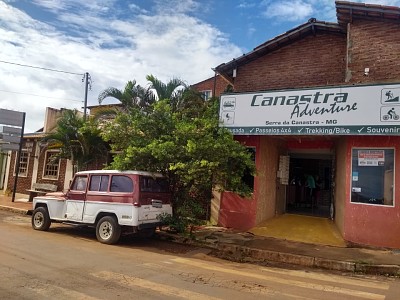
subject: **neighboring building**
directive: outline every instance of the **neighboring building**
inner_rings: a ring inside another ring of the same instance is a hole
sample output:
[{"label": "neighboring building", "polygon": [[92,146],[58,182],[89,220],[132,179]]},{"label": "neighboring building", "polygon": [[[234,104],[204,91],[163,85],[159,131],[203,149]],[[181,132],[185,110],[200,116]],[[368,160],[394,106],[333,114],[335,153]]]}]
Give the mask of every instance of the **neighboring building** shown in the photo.
[{"label": "neighboring building", "polygon": [[[251,199],[243,199],[233,193],[225,192],[220,195],[218,223],[223,226],[246,230],[274,216],[286,213],[305,214],[333,219],[344,239],[349,242],[384,247],[400,248],[400,176],[400,96],[400,71],[398,58],[400,51],[400,8],[393,7],[336,1],[338,23],[321,22],[313,19],[256,47],[253,51],[216,67],[215,71],[233,87],[234,93],[226,93],[221,96],[221,119],[236,138],[255,152],[257,175],[254,179],[254,192]],[[201,86],[202,90],[214,90],[213,82],[209,81],[209,86]]]},{"label": "neighboring building", "polygon": [[[57,185],[58,191],[63,191],[67,189],[73,176],[72,164],[70,160],[62,159],[55,160],[51,158],[58,150],[49,150],[43,145],[39,141],[48,133],[55,128],[58,116],[59,118],[65,109],[56,109],[47,107],[45,115],[44,127],[37,132],[25,134],[22,140],[22,150],[20,158],[20,162],[17,182],[16,193],[28,194],[27,190],[31,189],[33,183],[48,183]],[[5,178],[4,190],[13,191],[16,172],[16,163],[17,151],[10,151],[6,169]]]},{"label": "neighboring building", "polygon": [[232,87],[232,86],[229,81],[218,75],[215,75],[215,76],[207,79],[203,81],[197,83],[191,86],[192,88],[196,90],[202,94],[205,100],[209,100],[212,97],[218,97],[224,92],[229,91]]}]

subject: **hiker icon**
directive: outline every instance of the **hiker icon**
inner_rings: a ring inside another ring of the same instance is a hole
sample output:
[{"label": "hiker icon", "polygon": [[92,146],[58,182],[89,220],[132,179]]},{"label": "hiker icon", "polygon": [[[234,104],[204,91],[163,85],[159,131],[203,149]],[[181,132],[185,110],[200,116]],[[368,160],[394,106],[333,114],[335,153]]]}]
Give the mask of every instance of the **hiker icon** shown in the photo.
[{"label": "hiker icon", "polygon": [[393,98],[393,92],[389,90],[389,91],[386,92],[385,95],[387,98],[386,100],[389,100]]},{"label": "hiker icon", "polygon": [[387,112],[388,113],[384,115],[383,114],[382,119],[386,121],[389,120],[399,120],[400,116],[397,114],[396,113],[394,108],[392,108]]},{"label": "hiker icon", "polygon": [[382,89],[381,94],[381,103],[385,105],[390,105],[394,104],[395,105],[399,105],[400,103],[400,89],[398,88],[395,88],[391,89]]}]

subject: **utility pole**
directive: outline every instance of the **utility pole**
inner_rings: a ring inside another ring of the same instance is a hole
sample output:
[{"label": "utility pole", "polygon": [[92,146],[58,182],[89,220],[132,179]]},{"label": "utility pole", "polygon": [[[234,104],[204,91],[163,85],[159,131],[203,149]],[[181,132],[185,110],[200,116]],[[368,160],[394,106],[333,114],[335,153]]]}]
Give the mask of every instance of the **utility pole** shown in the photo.
[{"label": "utility pole", "polygon": [[22,150],[22,142],[24,134],[25,122],[26,114],[27,113],[23,112],[22,119],[22,125],[20,137],[19,147],[16,159],[15,174],[13,191],[12,196],[12,202],[14,202],[15,198],[18,180],[19,170],[20,166],[20,162]]},{"label": "utility pole", "polygon": [[88,90],[91,89],[91,78],[89,73],[87,72],[86,72],[82,81],[84,80],[85,82],[85,90],[84,107],[84,114],[83,119],[84,117],[84,121],[86,121],[87,107],[87,102]]}]

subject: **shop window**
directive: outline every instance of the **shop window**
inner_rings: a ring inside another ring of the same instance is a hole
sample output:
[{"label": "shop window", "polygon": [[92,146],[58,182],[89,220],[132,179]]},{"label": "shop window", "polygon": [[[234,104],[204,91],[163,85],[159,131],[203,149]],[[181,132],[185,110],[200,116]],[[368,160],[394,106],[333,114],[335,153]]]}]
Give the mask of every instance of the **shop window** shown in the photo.
[{"label": "shop window", "polygon": [[52,179],[58,179],[59,171],[60,160],[58,156],[58,152],[51,151],[47,151],[46,154],[45,158],[45,162],[43,178]]},{"label": "shop window", "polygon": [[122,176],[116,175],[118,176],[112,176],[110,191],[113,192],[123,192],[128,193],[133,192],[133,184],[132,179],[126,176]]},{"label": "shop window", "polygon": [[361,203],[394,206],[394,200],[394,149],[352,149],[352,173],[351,202],[356,203]]},{"label": "shop window", "polygon": [[[26,151],[21,151],[19,168],[18,172],[18,176],[21,177],[25,177],[28,175],[29,157],[29,153]],[[15,160],[14,175],[15,177],[15,171],[17,167],[17,160]]]},{"label": "shop window", "polygon": [[109,176],[107,175],[93,175],[92,177],[91,175],[91,180],[89,190],[91,191],[95,191],[106,192],[108,188]]}]

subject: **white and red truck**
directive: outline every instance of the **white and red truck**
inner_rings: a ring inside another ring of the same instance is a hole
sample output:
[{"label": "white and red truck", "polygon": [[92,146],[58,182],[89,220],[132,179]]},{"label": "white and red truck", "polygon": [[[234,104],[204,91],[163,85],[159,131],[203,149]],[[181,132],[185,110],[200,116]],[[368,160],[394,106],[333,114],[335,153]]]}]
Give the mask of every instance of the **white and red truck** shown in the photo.
[{"label": "white and red truck", "polygon": [[171,196],[167,179],[160,174],[141,171],[94,170],[96,171],[84,171],[76,173],[67,192],[63,193],[51,193],[33,198],[32,228],[36,230],[47,231],[52,222],[62,222],[72,224],[92,226],[96,228],[96,237],[101,243],[112,244],[118,242],[122,232],[138,233],[144,236],[151,236],[155,231],[156,227],[161,225],[160,215],[172,215]]}]

